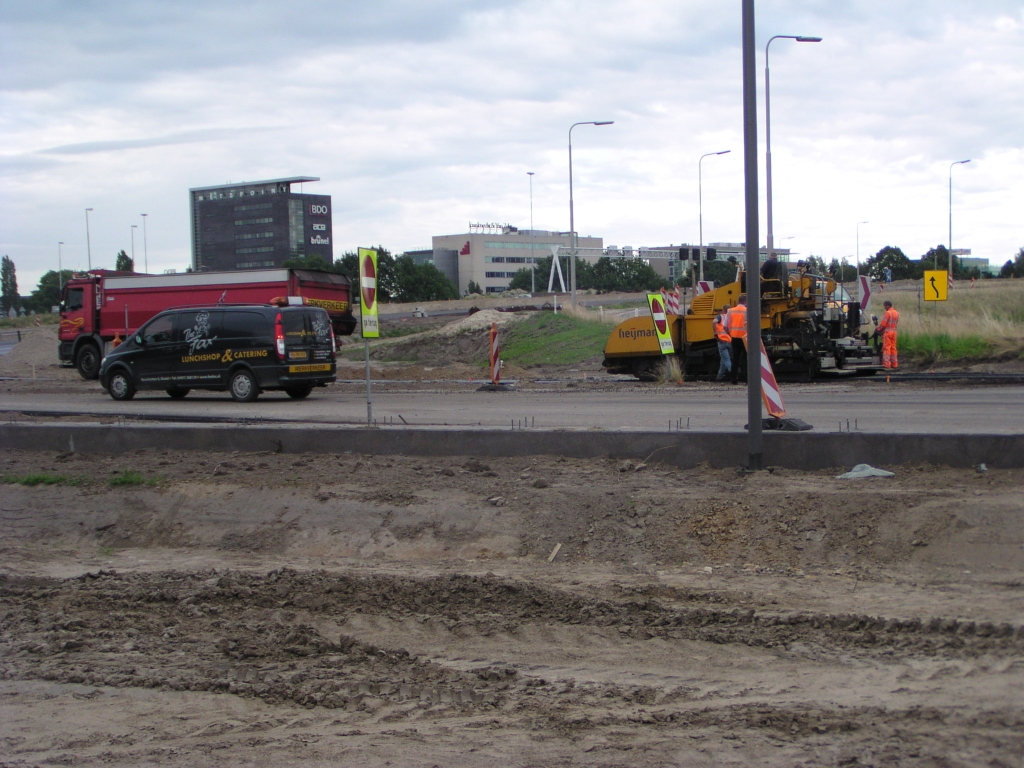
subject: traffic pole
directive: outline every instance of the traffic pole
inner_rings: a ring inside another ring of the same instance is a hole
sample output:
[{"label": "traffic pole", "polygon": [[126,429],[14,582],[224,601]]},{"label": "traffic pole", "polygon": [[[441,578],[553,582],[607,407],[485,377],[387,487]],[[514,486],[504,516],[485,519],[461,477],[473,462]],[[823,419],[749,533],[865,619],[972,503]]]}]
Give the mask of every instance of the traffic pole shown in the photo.
[{"label": "traffic pole", "polygon": [[763,463],[763,447],[761,413],[762,399],[760,369],[761,331],[760,322],[761,314],[759,262],[759,228],[757,158],[757,131],[755,17],[754,0],[742,0],[742,38],[745,192],[745,235],[747,314],[747,395],[748,417],[748,470],[761,470]]}]

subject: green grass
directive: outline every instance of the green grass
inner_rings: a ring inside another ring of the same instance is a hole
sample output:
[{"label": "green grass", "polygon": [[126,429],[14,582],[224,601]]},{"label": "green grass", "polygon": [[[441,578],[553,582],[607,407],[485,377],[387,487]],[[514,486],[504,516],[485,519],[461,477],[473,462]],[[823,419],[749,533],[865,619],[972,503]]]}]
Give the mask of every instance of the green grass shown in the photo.
[{"label": "green grass", "polygon": [[111,478],[111,485],[117,487],[125,485],[157,485],[160,481],[160,477],[154,477],[146,478],[137,472],[133,472],[129,469],[125,469],[122,473]]},{"label": "green grass", "polygon": [[959,336],[952,336],[946,333],[936,333],[910,334],[900,333],[898,341],[899,355],[924,362],[970,360],[980,360],[990,357],[994,349],[993,342],[977,335]]},{"label": "green grass", "polygon": [[85,484],[88,481],[78,478],[71,478],[60,475],[55,475],[44,473],[33,473],[19,476],[11,475],[4,475],[2,480],[4,484],[17,484],[27,486],[50,485],[69,485],[76,486]]},{"label": "green grass", "polygon": [[[15,318],[4,317],[0,318],[0,330],[21,329],[30,329],[36,327],[36,316],[28,316]],[[54,325],[58,323],[59,319],[59,315],[47,313],[42,313],[38,315],[42,325]]]},{"label": "green grass", "polygon": [[611,329],[608,324],[579,318],[568,315],[540,312],[509,327],[502,343],[501,356],[510,363],[522,367],[543,364],[568,365],[575,364],[602,354]]}]

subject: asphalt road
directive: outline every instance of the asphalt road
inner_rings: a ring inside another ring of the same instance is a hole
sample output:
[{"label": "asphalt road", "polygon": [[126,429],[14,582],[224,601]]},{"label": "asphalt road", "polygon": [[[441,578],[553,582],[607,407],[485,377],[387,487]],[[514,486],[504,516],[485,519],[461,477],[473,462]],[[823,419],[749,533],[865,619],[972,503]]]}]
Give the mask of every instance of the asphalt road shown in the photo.
[{"label": "asphalt road", "polygon": [[[441,425],[490,428],[526,427],[541,429],[669,430],[679,424],[692,430],[742,430],[746,422],[746,394],[743,386],[651,387],[625,387],[620,391],[587,391],[558,385],[542,391],[477,392],[471,383],[456,391],[433,392],[397,390],[396,384],[380,385],[373,395],[373,414],[378,423],[417,426]],[[802,419],[821,431],[853,430],[887,433],[977,433],[1007,434],[1024,432],[1024,386],[924,388],[882,383],[836,384],[783,386],[783,393],[789,415]],[[282,394],[266,393],[254,404],[236,404],[226,394],[195,392],[182,401],[172,401],[161,393],[142,393],[126,404],[113,401],[99,390],[64,394],[38,394],[8,393],[0,396],[0,412],[13,419],[16,412],[182,420],[275,420],[358,425],[367,423],[366,394],[356,385],[338,385],[314,392],[306,401],[293,401]]]}]

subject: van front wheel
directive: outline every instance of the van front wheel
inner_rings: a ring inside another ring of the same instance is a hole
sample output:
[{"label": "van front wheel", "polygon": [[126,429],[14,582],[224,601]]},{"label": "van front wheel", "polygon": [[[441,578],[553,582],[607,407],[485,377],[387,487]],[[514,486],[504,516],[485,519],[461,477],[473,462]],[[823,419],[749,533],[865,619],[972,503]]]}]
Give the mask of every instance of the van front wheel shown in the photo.
[{"label": "van front wheel", "polygon": [[134,397],[136,390],[135,386],[127,372],[118,370],[114,372],[110,377],[108,390],[111,397],[116,400],[121,401],[125,401],[130,400]]},{"label": "van front wheel", "polygon": [[252,373],[246,370],[238,370],[231,376],[230,385],[230,392],[233,399],[237,402],[251,402],[257,399],[259,395],[259,387]]}]

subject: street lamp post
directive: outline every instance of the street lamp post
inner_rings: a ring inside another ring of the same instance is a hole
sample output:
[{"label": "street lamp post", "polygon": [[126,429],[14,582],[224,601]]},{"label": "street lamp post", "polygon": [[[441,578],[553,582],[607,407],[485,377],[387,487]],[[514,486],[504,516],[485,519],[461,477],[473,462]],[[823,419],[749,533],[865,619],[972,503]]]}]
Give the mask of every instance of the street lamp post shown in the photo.
[{"label": "street lamp post", "polygon": [[859,226],[862,224],[868,224],[868,221],[862,221],[857,223],[856,232],[856,268],[858,281],[860,276],[859,271]]},{"label": "street lamp post", "polygon": [[704,278],[703,264],[704,264],[702,225],[702,174],[701,163],[705,157],[723,155],[731,152],[731,149],[717,152],[707,153],[701,156],[698,162],[699,192],[699,256],[700,274],[699,278],[702,282]]},{"label": "street lamp post", "polygon": [[770,97],[768,56],[771,42],[777,39],[790,39],[800,42],[821,42],[822,38],[818,37],[789,35],[775,35],[769,39],[765,49],[765,89],[766,111],[766,212],[767,234],[767,250],[769,258],[774,248],[772,206],[772,183],[770,137]]},{"label": "street lamp post", "polygon": [[62,295],[63,288],[62,275],[62,250],[63,241],[58,241],[58,274],[59,296]]},{"label": "street lamp post", "polygon": [[134,231],[137,227],[137,225],[131,225],[131,239],[132,257],[131,255],[132,260],[133,270],[134,271],[135,260],[134,241],[134,237],[135,233]]},{"label": "street lamp post", "polygon": [[89,212],[93,211],[93,208],[90,207],[85,209],[85,214],[87,234],[87,248],[88,270],[91,270],[91,244],[89,228]]},{"label": "street lamp post", "polygon": [[532,182],[535,172],[527,172],[529,179],[530,201],[530,253],[531,275],[531,294],[535,293],[535,268],[534,245],[533,205]]},{"label": "street lamp post", "polygon": [[[957,161],[951,164],[949,170],[949,234],[948,238],[949,248],[949,255],[948,267],[950,277],[954,276],[954,259],[952,251],[952,170],[954,166],[971,162],[971,158],[965,160]],[[936,255],[936,270],[937,268],[937,253]]]},{"label": "street lamp post", "polygon": [[145,270],[148,274],[148,252],[146,232],[146,218],[148,214],[142,212],[141,216],[143,220],[144,240],[144,252]]},{"label": "street lamp post", "polygon": [[570,213],[570,231],[571,249],[570,272],[571,304],[575,309],[576,301],[576,262],[577,246],[574,222],[573,197],[572,156],[571,136],[573,128],[579,125],[587,125],[602,126],[614,124],[614,121],[585,121],[575,123],[571,125],[568,133],[569,159]]}]

